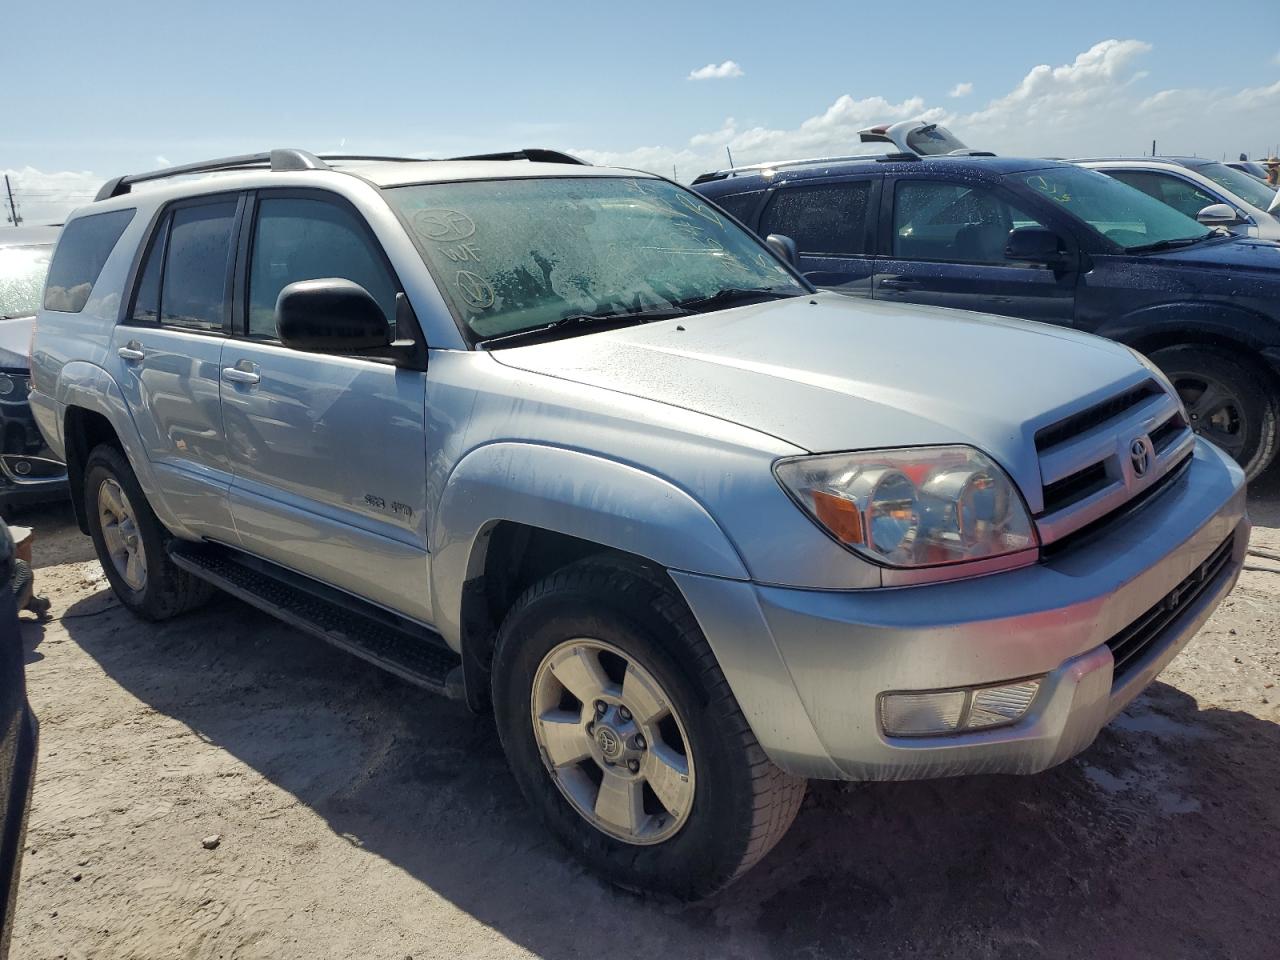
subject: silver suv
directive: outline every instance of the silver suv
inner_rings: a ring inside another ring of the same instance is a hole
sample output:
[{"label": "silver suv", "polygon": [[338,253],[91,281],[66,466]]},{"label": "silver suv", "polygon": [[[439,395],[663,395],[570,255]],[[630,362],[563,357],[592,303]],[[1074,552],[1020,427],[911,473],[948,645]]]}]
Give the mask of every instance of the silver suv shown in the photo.
[{"label": "silver suv", "polygon": [[286,150],[114,180],[67,224],[56,250],[35,337],[33,406],[44,435],[68,463],[77,515],[122,603],[149,620],[182,614],[220,588],[420,685],[492,712],[517,783],[551,829],[591,866],[621,885],[698,898],[739,877],[780,839],[800,806],[806,778],[877,780],[1041,771],[1076,754],[1175,657],[1235,583],[1248,539],[1242,472],[1225,454],[1194,436],[1169,382],[1139,355],[1110,341],[1022,321],[818,293],[781,257],[704,198],[657,176],[585,165],[547,150],[446,161],[377,162]]}]

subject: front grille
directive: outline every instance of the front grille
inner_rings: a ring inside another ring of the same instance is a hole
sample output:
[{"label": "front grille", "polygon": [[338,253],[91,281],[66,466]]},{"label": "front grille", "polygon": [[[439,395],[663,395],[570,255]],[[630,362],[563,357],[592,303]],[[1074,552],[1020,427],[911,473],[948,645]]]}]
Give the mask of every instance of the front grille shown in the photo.
[{"label": "front grille", "polygon": [[1045,486],[1043,493],[1045,514],[1050,514],[1080,501],[1103,489],[1111,482],[1104,462],[1097,462],[1091,466]]},{"label": "front grille", "polygon": [[1106,642],[1114,657],[1113,687],[1124,679],[1130,670],[1138,664],[1145,651],[1158,642],[1168,627],[1197,601],[1227,565],[1231,557],[1235,534],[1226,539],[1204,562],[1158,603],[1122,631]]},{"label": "front grille", "polygon": [[1038,431],[1035,436],[1035,444],[1038,452],[1044,452],[1123,414],[1154,396],[1160,396],[1164,391],[1153,381],[1149,380],[1138,386]]}]

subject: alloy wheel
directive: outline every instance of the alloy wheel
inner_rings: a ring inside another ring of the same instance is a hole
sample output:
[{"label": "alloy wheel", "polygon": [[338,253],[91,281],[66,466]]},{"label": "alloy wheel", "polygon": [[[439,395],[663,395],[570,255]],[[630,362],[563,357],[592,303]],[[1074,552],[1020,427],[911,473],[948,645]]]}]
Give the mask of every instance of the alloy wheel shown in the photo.
[{"label": "alloy wheel", "polygon": [[660,684],[647,669],[616,647],[594,639],[578,638],[559,644],[546,655],[535,674],[531,699],[533,729],[543,762],[562,794],[582,817],[602,832],[631,844],[657,844],[677,834],[692,810],[695,784],[694,760],[683,722]]},{"label": "alloy wheel", "polygon": [[136,515],[126,493],[116,480],[109,478],[103,480],[99,487],[97,498],[99,517],[104,546],[113,566],[127,585],[136,592],[144,591],[147,583],[147,564],[145,550],[136,520]]}]

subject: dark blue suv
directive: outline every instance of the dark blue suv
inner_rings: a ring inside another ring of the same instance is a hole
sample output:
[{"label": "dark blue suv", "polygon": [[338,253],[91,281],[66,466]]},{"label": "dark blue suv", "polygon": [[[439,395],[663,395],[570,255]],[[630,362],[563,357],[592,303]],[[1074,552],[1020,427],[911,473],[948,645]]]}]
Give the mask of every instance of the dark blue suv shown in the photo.
[{"label": "dark blue suv", "polygon": [[[813,284],[854,295],[959,308],[1075,327],[1123,342],[1146,354],[1174,381],[1197,432],[1229,451],[1253,478],[1276,456],[1280,418],[1280,244],[1224,235],[1103,174],[1060,162],[997,157],[895,156],[786,163],[705,174],[694,181],[695,188],[763,236],[777,235],[771,245],[793,259]],[[991,368],[974,376],[998,376],[1000,358],[993,356]]]}]

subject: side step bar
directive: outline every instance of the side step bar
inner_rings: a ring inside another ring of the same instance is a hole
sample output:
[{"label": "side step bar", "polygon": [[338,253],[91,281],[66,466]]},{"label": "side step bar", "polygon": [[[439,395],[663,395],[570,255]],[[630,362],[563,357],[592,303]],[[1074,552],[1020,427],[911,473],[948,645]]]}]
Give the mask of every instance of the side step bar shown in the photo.
[{"label": "side step bar", "polygon": [[381,608],[262,559],[216,544],[172,541],[168,549],[174,564],[253,606],[422,687],[460,700],[464,696],[461,659],[435,632]]}]

